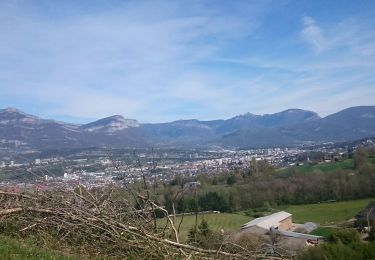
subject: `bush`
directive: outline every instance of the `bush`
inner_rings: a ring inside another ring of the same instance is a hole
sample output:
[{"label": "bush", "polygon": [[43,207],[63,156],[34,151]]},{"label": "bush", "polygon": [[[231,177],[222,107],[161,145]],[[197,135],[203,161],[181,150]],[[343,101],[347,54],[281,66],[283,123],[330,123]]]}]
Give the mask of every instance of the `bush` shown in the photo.
[{"label": "bush", "polygon": [[343,260],[370,260],[375,259],[375,243],[357,243],[346,245],[341,243],[337,244],[333,243],[327,243],[317,247],[309,248],[303,251],[298,257],[298,259],[305,260],[319,260],[323,259],[330,260],[334,260],[338,259]]},{"label": "bush", "polygon": [[322,259],[333,260],[337,259],[346,260],[353,260],[351,259],[362,260],[360,259],[366,260],[375,259],[375,242],[365,243],[361,242],[360,235],[356,230],[352,229],[340,229],[342,230],[337,230],[329,237],[328,242],[321,245],[317,247],[305,249],[299,256],[298,259],[309,260],[315,260]]},{"label": "bush", "polygon": [[333,233],[328,239],[329,241],[338,244],[336,243],[341,243],[345,245],[351,244],[354,243],[359,243],[360,241],[360,234],[354,229],[340,229],[333,232]]},{"label": "bush", "polygon": [[213,249],[217,247],[220,243],[220,238],[219,234],[211,230],[208,223],[205,219],[203,219],[197,228],[193,227],[189,230],[188,238],[188,242],[191,244],[205,248]]}]

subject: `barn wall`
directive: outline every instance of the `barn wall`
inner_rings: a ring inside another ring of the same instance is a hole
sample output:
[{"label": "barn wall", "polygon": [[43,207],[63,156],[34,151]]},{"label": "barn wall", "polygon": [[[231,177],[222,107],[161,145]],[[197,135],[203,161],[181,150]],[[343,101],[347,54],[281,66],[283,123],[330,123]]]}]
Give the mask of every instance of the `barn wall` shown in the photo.
[{"label": "barn wall", "polygon": [[292,227],[292,218],[291,216],[281,221],[279,226],[278,227],[279,230],[290,230]]}]

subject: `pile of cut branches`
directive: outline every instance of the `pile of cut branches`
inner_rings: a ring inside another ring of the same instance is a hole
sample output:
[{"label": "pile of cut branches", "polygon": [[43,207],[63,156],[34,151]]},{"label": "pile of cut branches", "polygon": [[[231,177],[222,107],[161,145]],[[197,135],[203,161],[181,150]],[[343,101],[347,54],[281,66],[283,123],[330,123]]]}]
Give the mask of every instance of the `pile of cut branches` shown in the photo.
[{"label": "pile of cut branches", "polygon": [[[121,259],[125,258],[144,259],[227,259],[282,259],[281,256],[270,255],[257,251],[248,251],[244,248],[234,244],[225,242],[216,250],[202,248],[179,242],[178,233],[171,218],[166,210],[150,199],[149,193],[139,194],[132,193],[123,189],[111,187],[99,190],[89,190],[79,187],[74,190],[63,190],[39,193],[15,193],[0,191],[0,233],[13,236],[24,237],[33,236],[46,245],[52,241],[56,241],[61,246],[77,248],[82,255],[91,256],[108,257]],[[164,228],[158,228],[156,224],[156,212],[165,216],[169,220]],[[143,205],[137,208],[133,205]]]}]

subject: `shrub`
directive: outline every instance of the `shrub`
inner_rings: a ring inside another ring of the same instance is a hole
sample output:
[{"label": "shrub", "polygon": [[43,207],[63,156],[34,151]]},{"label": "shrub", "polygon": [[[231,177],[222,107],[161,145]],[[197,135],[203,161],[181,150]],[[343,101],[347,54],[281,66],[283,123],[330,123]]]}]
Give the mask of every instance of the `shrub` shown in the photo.
[{"label": "shrub", "polygon": [[352,243],[356,243],[360,242],[360,234],[354,229],[338,229],[328,238],[330,242],[336,243],[343,243],[341,244],[347,245]]}]

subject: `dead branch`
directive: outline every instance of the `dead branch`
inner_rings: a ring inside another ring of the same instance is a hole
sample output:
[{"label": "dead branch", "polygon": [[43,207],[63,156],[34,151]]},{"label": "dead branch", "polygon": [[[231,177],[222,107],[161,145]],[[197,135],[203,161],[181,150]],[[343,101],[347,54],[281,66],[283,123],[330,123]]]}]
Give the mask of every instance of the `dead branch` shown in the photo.
[{"label": "dead branch", "polygon": [[20,197],[29,199],[36,200],[36,198],[34,197],[29,196],[25,194],[21,193],[8,192],[2,191],[0,189],[0,195],[11,196]]},{"label": "dead branch", "polygon": [[[131,255],[138,259],[155,258],[161,258],[210,259],[215,258],[248,259],[260,256],[268,259],[264,252],[252,252],[233,245],[229,252],[225,242],[217,249],[207,249],[187,244],[181,243],[178,236],[178,232],[172,219],[165,208],[152,200],[150,194],[143,195],[127,192],[125,200],[122,193],[127,190],[111,190],[92,191],[88,192],[84,191],[79,193],[65,190],[31,196],[24,194],[21,195],[28,200],[13,199],[20,197],[18,193],[14,193],[2,199],[1,203],[4,208],[0,210],[2,221],[12,221],[12,224],[18,226],[18,231],[23,236],[30,234],[39,234],[40,238],[47,244],[52,235],[62,243],[67,244],[79,242],[83,252],[91,252],[95,255],[102,254],[113,257],[125,257]],[[169,228],[173,231],[175,242],[164,235],[156,232],[153,227],[154,223],[155,209],[163,212],[168,222]],[[142,201],[143,208],[139,210],[134,208],[134,203],[128,201],[133,196]]]},{"label": "dead branch", "polygon": [[6,215],[15,213],[20,212],[24,209],[20,207],[16,208],[14,208],[2,210],[0,212],[0,216],[2,215]]}]

